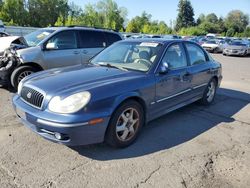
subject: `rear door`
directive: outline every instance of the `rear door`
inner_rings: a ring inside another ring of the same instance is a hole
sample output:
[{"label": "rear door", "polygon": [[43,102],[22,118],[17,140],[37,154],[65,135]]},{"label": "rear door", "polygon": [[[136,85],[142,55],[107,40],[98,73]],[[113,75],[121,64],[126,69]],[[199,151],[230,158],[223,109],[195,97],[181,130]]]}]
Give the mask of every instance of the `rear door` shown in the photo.
[{"label": "rear door", "polygon": [[187,69],[188,64],[184,48],[181,42],[178,42],[171,45],[167,50],[162,60],[161,64],[167,62],[169,66],[169,71],[165,74],[156,73],[156,100],[154,110],[156,114],[162,114],[167,110],[189,99],[190,91],[191,91],[190,86],[190,81],[192,76],[188,73]]},{"label": "rear door", "polygon": [[185,45],[188,56],[188,58],[190,65],[188,68],[188,71],[191,75],[192,73],[192,82],[191,86],[193,90],[192,94],[193,96],[194,97],[198,95],[202,94],[209,81],[211,77],[212,71],[210,67],[211,67],[209,58],[201,47],[193,43],[185,42]]},{"label": "rear door", "polygon": [[70,31],[63,31],[56,34],[49,39],[46,44],[51,43],[55,44],[55,49],[50,50],[46,50],[46,48],[43,52],[43,58],[46,65],[48,69],[53,68],[69,66],[80,64],[81,64],[81,57],[80,50],[78,47],[77,35],[76,31],[72,30],[68,30]]},{"label": "rear door", "polygon": [[104,49],[107,45],[107,43],[103,32],[99,31],[89,30],[80,30],[79,33],[80,39],[80,43],[81,53],[82,63],[85,63],[91,58]]}]

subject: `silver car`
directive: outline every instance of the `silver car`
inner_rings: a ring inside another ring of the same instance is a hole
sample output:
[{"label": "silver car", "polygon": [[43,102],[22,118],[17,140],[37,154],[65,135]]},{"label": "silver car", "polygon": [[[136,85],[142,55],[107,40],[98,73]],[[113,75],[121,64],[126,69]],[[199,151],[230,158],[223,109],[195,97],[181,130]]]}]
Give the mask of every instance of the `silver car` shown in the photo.
[{"label": "silver car", "polygon": [[122,40],[121,34],[110,30],[104,29],[100,29],[84,27],[79,27],[71,26],[69,27],[52,27],[40,29],[25,36],[26,43],[28,44],[28,48],[21,49],[17,51],[17,53],[22,63],[21,65],[14,70],[11,76],[11,83],[14,88],[17,88],[18,83],[26,76],[34,72],[54,68],[60,67],[71,66],[81,64],[86,62],[106,47],[117,41]]},{"label": "silver car", "polygon": [[250,54],[250,44],[248,43],[246,43],[240,40],[236,40],[234,41],[233,41],[228,45],[224,48],[223,53],[223,55],[229,55],[244,56],[248,56],[246,55]]}]

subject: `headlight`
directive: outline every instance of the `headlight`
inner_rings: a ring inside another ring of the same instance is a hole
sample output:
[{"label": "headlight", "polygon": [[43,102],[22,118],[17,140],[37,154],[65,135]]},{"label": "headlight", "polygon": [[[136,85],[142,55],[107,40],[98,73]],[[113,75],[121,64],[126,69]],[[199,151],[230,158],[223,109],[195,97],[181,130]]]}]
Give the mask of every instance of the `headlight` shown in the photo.
[{"label": "headlight", "polygon": [[48,105],[49,110],[56,113],[65,114],[73,113],[78,111],[82,108],[87,105],[90,100],[91,96],[91,95],[88,91],[84,91],[84,92],[77,93],[69,96],[63,99],[62,100],[60,96],[53,97],[49,103],[49,107]]}]

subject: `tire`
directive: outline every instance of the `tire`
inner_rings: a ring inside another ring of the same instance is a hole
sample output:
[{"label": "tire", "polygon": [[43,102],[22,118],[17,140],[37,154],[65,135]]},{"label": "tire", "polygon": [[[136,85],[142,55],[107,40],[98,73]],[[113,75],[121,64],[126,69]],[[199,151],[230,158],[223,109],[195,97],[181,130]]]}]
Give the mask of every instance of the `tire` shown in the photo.
[{"label": "tire", "polygon": [[[133,100],[129,100],[121,104],[115,111],[112,116],[107,129],[105,137],[105,142],[109,145],[113,147],[119,148],[123,148],[128,146],[132,144],[136,139],[141,129],[144,124],[145,119],[144,115],[144,111],[141,105],[137,102]],[[131,117],[131,112],[133,112],[133,117]]]},{"label": "tire", "polygon": [[17,90],[18,85],[21,80],[25,77],[35,72],[37,72],[37,69],[33,67],[29,66],[21,66],[19,67],[13,71],[13,73],[11,75],[11,84],[13,87],[13,88]]},{"label": "tire", "polygon": [[213,78],[208,84],[203,94],[203,96],[201,100],[200,101],[201,104],[206,105],[211,105],[209,104],[213,103],[217,90],[217,83],[216,79]]},{"label": "tire", "polygon": [[216,47],[213,51],[213,53],[219,53],[219,49]]}]

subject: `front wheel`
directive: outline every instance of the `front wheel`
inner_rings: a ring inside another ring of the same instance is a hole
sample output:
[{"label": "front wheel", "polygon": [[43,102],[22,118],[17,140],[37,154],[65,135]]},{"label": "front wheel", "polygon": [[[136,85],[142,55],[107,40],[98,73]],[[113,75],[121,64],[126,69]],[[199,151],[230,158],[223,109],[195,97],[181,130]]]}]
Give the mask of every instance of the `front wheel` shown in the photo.
[{"label": "front wheel", "polygon": [[199,101],[204,105],[210,105],[214,100],[216,94],[217,88],[217,81],[214,79],[212,79],[208,84],[203,94],[203,96],[201,100]]},{"label": "front wheel", "polygon": [[11,84],[15,90],[16,89],[17,89],[19,83],[22,79],[31,74],[35,72],[37,72],[37,71],[34,67],[28,66],[21,66],[14,70],[11,76]]},{"label": "front wheel", "polygon": [[139,103],[133,100],[129,100],[124,103],[117,109],[116,110],[112,116],[105,136],[105,142],[114,147],[121,148],[126,147],[133,143],[136,139],[144,123],[144,116],[143,109]]}]

